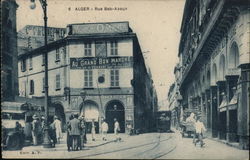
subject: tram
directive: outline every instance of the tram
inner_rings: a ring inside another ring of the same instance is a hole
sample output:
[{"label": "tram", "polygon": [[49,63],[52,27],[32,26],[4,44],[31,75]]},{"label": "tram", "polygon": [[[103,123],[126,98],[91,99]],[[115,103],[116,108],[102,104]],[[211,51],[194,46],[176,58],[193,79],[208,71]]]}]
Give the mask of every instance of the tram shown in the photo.
[{"label": "tram", "polygon": [[[2,132],[2,149],[13,150],[21,149],[24,145],[28,145],[32,141],[31,128],[32,117],[35,113],[39,118],[44,115],[45,111],[43,106],[38,106],[34,104],[29,103],[9,102],[2,102],[1,104],[1,108],[2,126],[1,124]],[[28,144],[25,143],[28,142]]]},{"label": "tram", "polygon": [[170,130],[171,124],[171,111],[158,111],[156,115],[156,121],[157,131],[160,132],[170,132],[171,128]]}]

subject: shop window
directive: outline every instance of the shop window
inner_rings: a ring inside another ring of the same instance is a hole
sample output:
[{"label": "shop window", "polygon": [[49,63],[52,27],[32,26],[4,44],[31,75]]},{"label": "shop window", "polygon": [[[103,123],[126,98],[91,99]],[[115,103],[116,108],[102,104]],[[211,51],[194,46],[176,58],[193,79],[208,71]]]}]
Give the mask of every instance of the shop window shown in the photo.
[{"label": "shop window", "polygon": [[110,79],[111,85],[111,87],[119,87],[119,70],[110,70],[110,75],[111,81]]},{"label": "shop window", "polygon": [[92,55],[91,48],[91,43],[85,43],[84,46],[84,55],[87,56],[91,56]]},{"label": "shop window", "polygon": [[117,41],[111,41],[110,54],[113,55],[118,55],[118,45]]},{"label": "shop window", "polygon": [[84,87],[88,88],[92,88],[93,86],[93,71],[91,70],[85,70],[84,73]]}]

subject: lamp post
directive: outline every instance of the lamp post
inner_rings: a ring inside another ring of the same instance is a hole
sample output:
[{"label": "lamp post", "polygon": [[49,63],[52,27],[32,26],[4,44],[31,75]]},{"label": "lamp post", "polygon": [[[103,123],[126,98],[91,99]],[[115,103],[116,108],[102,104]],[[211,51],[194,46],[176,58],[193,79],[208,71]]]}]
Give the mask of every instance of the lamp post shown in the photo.
[{"label": "lamp post", "polygon": [[80,92],[80,96],[82,99],[82,104],[80,108],[79,109],[80,116],[82,114],[81,111],[84,106],[84,102],[87,94],[86,91],[85,92],[84,90]]},{"label": "lamp post", "polygon": [[[48,104],[48,87],[49,89],[48,82],[48,57],[47,36],[47,4],[47,0],[39,0],[40,3],[42,7],[44,14],[44,43],[45,49],[44,53],[45,63],[45,123],[44,134],[44,138],[43,147],[46,148],[52,148],[52,144],[51,144],[48,132],[49,131],[48,118],[49,114],[48,109],[49,111]],[[36,6],[35,0],[30,0],[31,1],[30,8],[35,10]]]}]

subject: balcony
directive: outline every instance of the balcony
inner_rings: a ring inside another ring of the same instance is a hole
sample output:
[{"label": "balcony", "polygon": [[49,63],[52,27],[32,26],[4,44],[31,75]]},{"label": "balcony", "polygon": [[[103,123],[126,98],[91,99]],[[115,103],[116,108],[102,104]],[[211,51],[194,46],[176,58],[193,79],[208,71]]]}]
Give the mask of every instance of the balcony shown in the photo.
[{"label": "balcony", "polygon": [[[202,61],[208,60],[208,58],[214,51],[214,50],[221,41],[224,36],[228,31],[237,18],[239,14],[239,11],[237,7],[233,6],[226,8],[227,7],[225,3],[224,2],[226,1],[216,1],[214,8],[212,8],[210,13],[209,14],[210,16],[208,20],[204,21],[204,24],[201,24],[206,26],[201,34],[201,38],[195,50],[191,59],[190,60],[189,64],[185,65],[184,64],[182,76],[181,85],[182,86],[189,76],[193,69],[201,66],[203,62]],[[207,21],[207,25],[205,22]]]}]

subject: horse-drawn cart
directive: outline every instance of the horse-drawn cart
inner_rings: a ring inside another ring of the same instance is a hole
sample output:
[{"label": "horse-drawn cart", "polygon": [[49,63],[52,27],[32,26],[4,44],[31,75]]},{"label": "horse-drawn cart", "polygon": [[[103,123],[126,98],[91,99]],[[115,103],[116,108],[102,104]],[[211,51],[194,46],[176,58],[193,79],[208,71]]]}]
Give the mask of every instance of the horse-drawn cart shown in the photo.
[{"label": "horse-drawn cart", "polygon": [[184,121],[180,123],[180,125],[182,137],[185,137],[187,135],[189,137],[191,137],[191,135],[195,134],[195,128],[194,123],[190,122],[186,122]]}]

